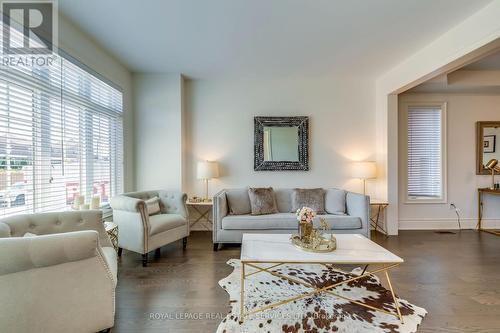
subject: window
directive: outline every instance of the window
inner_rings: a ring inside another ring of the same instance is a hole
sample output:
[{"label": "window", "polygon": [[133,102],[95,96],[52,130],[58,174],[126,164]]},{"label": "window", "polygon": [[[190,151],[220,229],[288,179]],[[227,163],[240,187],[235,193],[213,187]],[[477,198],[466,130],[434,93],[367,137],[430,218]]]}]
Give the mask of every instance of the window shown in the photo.
[{"label": "window", "polygon": [[446,202],[445,183],[445,118],[445,103],[436,105],[409,105],[407,115],[407,196],[408,202],[420,202],[424,201],[433,202]]},{"label": "window", "polygon": [[0,67],[0,217],[21,213],[43,212],[70,209],[76,197],[80,195],[85,196],[87,203],[93,197],[99,196],[102,204],[106,204],[113,195],[121,192],[123,180],[122,163],[123,140],[122,113],[122,92],[68,56],[57,56],[54,65],[45,67],[30,67],[24,66]]}]

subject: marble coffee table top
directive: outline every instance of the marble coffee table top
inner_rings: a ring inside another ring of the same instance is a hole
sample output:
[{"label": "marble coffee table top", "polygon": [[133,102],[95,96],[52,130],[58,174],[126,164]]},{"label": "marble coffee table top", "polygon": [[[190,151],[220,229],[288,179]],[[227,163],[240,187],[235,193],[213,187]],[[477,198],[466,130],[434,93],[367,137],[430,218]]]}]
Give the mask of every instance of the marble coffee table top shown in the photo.
[{"label": "marble coffee table top", "polygon": [[332,252],[326,253],[313,253],[301,250],[295,247],[290,241],[291,234],[243,234],[241,257],[241,261],[250,262],[291,263],[320,263],[353,264],[402,263],[404,260],[364,236],[357,234],[334,234],[337,241],[337,249]]}]

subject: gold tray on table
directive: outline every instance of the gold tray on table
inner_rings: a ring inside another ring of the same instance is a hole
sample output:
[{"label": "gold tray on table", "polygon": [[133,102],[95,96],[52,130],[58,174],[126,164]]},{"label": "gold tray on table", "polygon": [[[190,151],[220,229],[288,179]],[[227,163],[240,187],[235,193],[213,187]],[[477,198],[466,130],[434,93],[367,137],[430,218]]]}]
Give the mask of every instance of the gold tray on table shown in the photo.
[{"label": "gold tray on table", "polygon": [[326,238],[322,236],[319,244],[314,248],[312,244],[305,243],[300,239],[299,235],[295,234],[291,236],[291,241],[294,246],[304,251],[318,253],[325,253],[334,251],[336,248],[336,240],[332,235],[331,239],[330,236],[326,236]]}]

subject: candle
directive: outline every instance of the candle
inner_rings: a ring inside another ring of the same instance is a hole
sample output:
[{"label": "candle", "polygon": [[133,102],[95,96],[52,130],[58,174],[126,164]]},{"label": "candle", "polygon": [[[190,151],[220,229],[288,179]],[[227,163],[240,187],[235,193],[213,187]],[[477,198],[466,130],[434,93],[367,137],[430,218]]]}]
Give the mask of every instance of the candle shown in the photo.
[{"label": "candle", "polygon": [[85,203],[85,197],[78,194],[77,193],[74,197],[73,208],[77,210],[79,209],[81,205]]},{"label": "candle", "polygon": [[96,196],[97,197],[93,197],[91,200],[90,208],[93,209],[99,209],[100,207],[100,197]]},{"label": "candle", "polygon": [[90,206],[89,204],[81,204],[80,206],[80,210],[89,210]]}]

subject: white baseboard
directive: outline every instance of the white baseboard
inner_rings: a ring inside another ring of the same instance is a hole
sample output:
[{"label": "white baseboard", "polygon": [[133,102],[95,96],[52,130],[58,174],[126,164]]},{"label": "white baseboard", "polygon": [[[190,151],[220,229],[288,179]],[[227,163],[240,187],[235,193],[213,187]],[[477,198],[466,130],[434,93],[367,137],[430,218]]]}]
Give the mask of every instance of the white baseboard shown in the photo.
[{"label": "white baseboard", "polygon": [[[456,218],[436,218],[432,219],[431,218],[427,219],[399,219],[399,230],[425,230],[448,229],[459,229],[458,224]],[[500,219],[486,218],[482,220],[482,227],[486,229],[500,229]],[[460,220],[461,228],[464,229],[475,229],[477,224],[477,218],[463,218]]]}]

